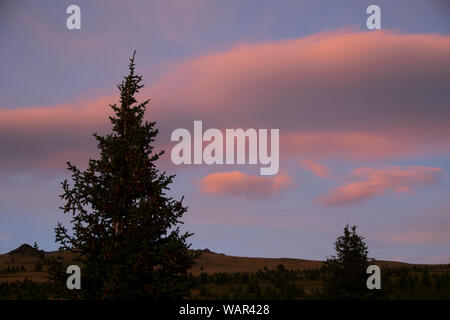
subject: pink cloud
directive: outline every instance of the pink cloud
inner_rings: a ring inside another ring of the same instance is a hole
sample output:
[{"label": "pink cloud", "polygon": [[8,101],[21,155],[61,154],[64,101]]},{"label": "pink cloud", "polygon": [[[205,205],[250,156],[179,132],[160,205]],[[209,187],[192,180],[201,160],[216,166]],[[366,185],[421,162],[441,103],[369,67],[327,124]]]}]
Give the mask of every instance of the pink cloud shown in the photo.
[{"label": "pink cloud", "polygon": [[301,165],[313,173],[317,176],[324,178],[329,178],[330,175],[329,170],[327,167],[319,164],[310,159],[305,159],[301,160]]},{"label": "pink cloud", "polygon": [[112,115],[112,110],[107,106],[115,101],[115,97],[100,97],[94,100],[86,100],[52,106],[36,106],[13,109],[0,109],[0,126],[3,133],[12,133],[30,136],[35,136],[36,134],[40,136],[53,135],[66,132],[75,133],[95,127],[102,129],[108,124],[108,115]]},{"label": "pink cloud", "polygon": [[367,132],[362,131],[358,132],[301,132],[282,135],[281,139],[282,148],[288,154],[295,155],[299,155],[316,158],[329,158],[359,160],[360,161],[376,159],[383,159],[396,156],[409,155],[414,154],[417,150],[417,146],[414,146],[414,139],[400,137],[394,133],[389,133]]},{"label": "pink cloud", "polygon": [[[171,147],[170,134],[175,128],[189,128],[195,120],[201,119],[208,128],[280,128],[281,158],[296,156],[313,159],[378,160],[406,156],[448,154],[450,150],[450,115],[448,105],[448,75],[450,71],[450,36],[438,35],[405,35],[388,32],[342,32],[324,33],[297,39],[250,44],[241,44],[223,52],[204,55],[169,68],[166,75],[153,82],[152,88],[147,87],[141,95],[152,98],[148,119],[157,120],[160,133],[158,144]],[[8,150],[0,159],[0,170],[21,169],[45,162],[73,151],[87,149],[89,153],[96,148],[91,133],[109,128],[107,116],[111,113],[107,105],[117,101],[117,97],[111,96],[88,101],[82,101],[53,106],[36,106],[10,110],[0,109],[0,150]],[[137,70],[141,69],[138,53]]]},{"label": "pink cloud", "polygon": [[393,243],[412,245],[422,245],[426,244],[431,245],[446,245],[450,244],[450,239],[448,232],[448,225],[444,233],[444,230],[439,230],[443,228],[431,230],[425,230],[403,231],[398,232],[386,236],[386,240]]},{"label": "pink cloud", "polygon": [[67,168],[66,161],[79,165],[83,168],[87,165],[90,158],[98,158],[98,152],[94,152],[84,149],[73,149],[71,150],[67,149],[63,149],[49,154],[47,158],[46,158],[41,161],[36,162],[35,165],[43,169],[63,169]]},{"label": "pink cloud", "polygon": [[[290,130],[302,128],[330,128],[354,126],[360,130],[367,124],[390,125],[415,121],[423,124],[423,116],[430,116],[427,98],[446,97],[442,68],[450,70],[450,49],[448,36],[426,35],[401,35],[390,32],[343,32],[323,33],[303,38],[253,44],[243,44],[224,52],[205,55],[180,65],[158,83],[154,91],[161,93],[161,102],[184,113],[193,112],[209,119],[241,126],[253,121],[259,124],[280,126]],[[434,109],[448,118],[445,99],[434,100]],[[387,111],[390,116],[385,118]]]},{"label": "pink cloud", "polygon": [[225,194],[235,196],[245,196],[249,198],[265,198],[274,195],[290,186],[293,181],[287,174],[278,174],[274,176],[257,176],[239,172],[240,171],[231,171],[233,172],[213,173],[209,174],[200,181],[200,191],[206,194]]},{"label": "pink cloud", "polygon": [[65,167],[66,161],[84,160],[96,152],[96,141],[91,135],[95,132],[102,134],[108,131],[110,127],[108,117],[112,112],[108,104],[114,101],[112,97],[101,97],[92,101],[79,101],[75,103],[44,107],[31,107],[15,109],[0,109],[0,148],[5,151],[0,159],[0,171],[6,171],[11,172],[15,170],[34,169],[53,169]]},{"label": "pink cloud", "polygon": [[328,195],[319,198],[318,201],[326,205],[336,206],[345,205],[361,202],[372,198],[376,196],[385,194],[389,192],[400,193],[406,192],[411,193],[415,187],[433,186],[438,182],[439,178],[443,176],[444,172],[441,168],[417,166],[402,167],[390,166],[384,169],[364,168],[354,169],[351,174],[356,178],[364,180],[359,182],[353,182],[340,186],[335,189]]}]

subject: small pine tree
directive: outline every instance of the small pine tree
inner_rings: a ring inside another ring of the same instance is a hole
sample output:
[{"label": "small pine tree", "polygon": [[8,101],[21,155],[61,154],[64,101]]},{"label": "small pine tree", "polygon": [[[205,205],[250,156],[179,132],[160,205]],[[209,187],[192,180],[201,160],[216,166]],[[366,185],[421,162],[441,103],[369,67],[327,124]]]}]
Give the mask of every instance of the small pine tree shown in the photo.
[{"label": "small pine tree", "polygon": [[368,248],[364,241],[364,238],[360,236],[356,233],[356,226],[352,226],[350,231],[348,224],[344,229],[344,234],[338,237],[335,243],[336,255],[327,259],[323,268],[322,294],[325,299],[337,299],[341,300],[356,299],[362,299],[368,296],[369,292],[366,285],[367,276],[366,271],[369,263],[372,259],[368,259]]},{"label": "small pine tree", "polygon": [[[61,250],[72,250],[77,253],[81,269],[83,285],[80,291],[81,299],[132,299],[181,298],[187,296],[187,272],[193,264],[196,256],[188,250],[189,246],[186,241],[191,234],[180,232],[179,226],[181,217],[188,209],[182,205],[183,197],[179,202],[165,195],[174,177],[156,169],[155,163],[164,151],[155,154],[153,144],[158,133],[154,122],[143,121],[148,100],[138,104],[135,95],[143,88],[142,77],[135,74],[134,53],[129,65],[129,73],[118,87],[120,94],[120,106],[110,105],[114,113],[110,120],[113,126],[113,132],[105,136],[94,134],[100,150],[100,160],[90,160],[87,171],[82,171],[68,161],[68,169],[72,175],[73,185],[69,185],[66,179],[62,184],[64,192],[60,197],[66,202],[62,208],[65,213],[72,213],[73,235],[60,222],[56,228],[56,239],[61,245]],[[61,270],[53,268],[54,279],[61,279]]]},{"label": "small pine tree", "polygon": [[45,257],[45,253],[44,250],[39,249],[37,242],[35,241],[33,246],[34,252],[33,254],[37,256],[40,261],[41,259],[41,263],[42,263]]}]

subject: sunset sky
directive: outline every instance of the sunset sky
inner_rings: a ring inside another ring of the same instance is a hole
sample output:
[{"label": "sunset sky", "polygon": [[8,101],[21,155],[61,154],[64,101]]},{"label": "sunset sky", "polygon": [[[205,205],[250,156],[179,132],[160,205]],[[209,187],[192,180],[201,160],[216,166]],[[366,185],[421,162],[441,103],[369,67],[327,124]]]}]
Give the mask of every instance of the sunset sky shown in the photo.
[{"label": "sunset sky", "polygon": [[[70,218],[60,210],[61,181],[68,177],[64,162],[69,160],[84,169],[90,157],[98,157],[93,133],[109,133],[109,104],[118,102],[117,84],[127,72],[128,60],[135,49],[137,72],[143,75],[145,86],[139,98],[152,98],[146,119],[156,121],[160,132],[156,147],[167,151],[158,164],[160,168],[177,174],[170,193],[176,197],[184,196],[188,207],[183,228],[196,234],[190,238],[194,248],[241,256],[284,257],[322,260],[333,253],[333,243],[347,223],[356,225],[369,246],[369,255],[378,259],[420,263],[450,263],[450,2],[443,0],[379,1],[159,1],[118,0],[50,1],[2,1],[0,6],[0,254],[35,240],[45,250],[56,250],[53,230],[58,220],[68,224]],[[259,176],[260,165],[172,165],[170,158],[172,131],[180,127],[193,131],[193,120],[202,120],[204,128],[276,128],[280,130],[280,170],[276,176]],[[371,31],[366,28],[366,7],[371,4],[380,5],[382,14],[382,30]],[[81,7],[82,30],[67,30],[66,25],[66,7],[75,3]]]}]

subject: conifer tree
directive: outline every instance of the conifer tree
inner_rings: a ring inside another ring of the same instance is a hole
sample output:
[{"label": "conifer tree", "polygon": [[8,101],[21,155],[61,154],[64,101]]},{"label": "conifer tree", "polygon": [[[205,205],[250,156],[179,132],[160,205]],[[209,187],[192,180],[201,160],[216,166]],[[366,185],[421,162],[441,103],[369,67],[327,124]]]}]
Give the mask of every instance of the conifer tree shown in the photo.
[{"label": "conifer tree", "polygon": [[323,274],[323,278],[322,285],[323,289],[322,294],[324,298],[329,299],[340,299],[340,300],[369,298],[370,294],[366,284],[367,276],[366,271],[369,263],[372,259],[368,258],[368,248],[363,237],[356,234],[356,226],[352,226],[350,231],[348,224],[344,229],[344,234],[338,237],[335,245],[336,255],[326,259],[325,265],[322,270]]},{"label": "conifer tree", "polygon": [[[120,105],[110,105],[114,113],[110,118],[112,125],[112,133],[102,136],[95,134],[101,157],[97,160],[90,159],[88,168],[83,172],[70,162],[67,163],[73,181],[71,185],[66,179],[62,184],[64,193],[60,196],[66,203],[61,209],[72,216],[72,230],[70,231],[59,222],[55,229],[57,242],[61,245],[60,250],[71,250],[77,254],[81,269],[81,283],[80,298],[85,299],[131,299],[182,298],[188,294],[186,283],[188,269],[193,265],[196,256],[188,250],[190,245],[185,241],[193,234],[180,232],[181,217],[188,209],[182,204],[183,198],[178,201],[166,195],[174,176],[158,170],[154,164],[165,151],[155,152],[153,144],[158,133],[154,122],[145,121],[144,116],[149,100],[138,103],[136,96],[143,87],[141,76],[135,74],[134,52],[129,64],[129,73],[118,86],[120,93]],[[54,279],[61,278],[61,270],[56,270]]]}]

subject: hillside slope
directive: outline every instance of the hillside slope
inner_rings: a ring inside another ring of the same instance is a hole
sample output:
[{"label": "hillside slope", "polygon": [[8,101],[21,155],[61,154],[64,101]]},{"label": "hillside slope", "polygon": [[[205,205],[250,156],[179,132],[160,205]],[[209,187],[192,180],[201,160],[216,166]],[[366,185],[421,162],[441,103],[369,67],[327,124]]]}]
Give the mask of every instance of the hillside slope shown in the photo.
[{"label": "hillside slope", "polygon": [[[322,261],[309,260],[289,258],[265,258],[243,257],[231,256],[223,254],[215,253],[207,249],[203,250],[196,250],[202,254],[191,270],[192,273],[196,275],[204,272],[210,274],[212,273],[255,272],[266,269],[274,269],[281,264],[288,269],[299,269],[299,270],[319,268],[323,263]],[[26,278],[37,281],[46,281],[46,271],[41,271],[36,267],[39,260],[37,255],[31,246],[25,244],[6,254],[0,254],[0,282],[7,281],[22,280]],[[401,262],[381,261],[376,262],[380,265],[387,265],[391,266],[398,265],[409,265]],[[71,260],[71,254],[67,253],[64,257],[64,260]],[[56,252],[45,252],[46,257],[56,254]],[[10,271],[7,273],[8,266]],[[13,269],[18,271],[11,272]]]}]

